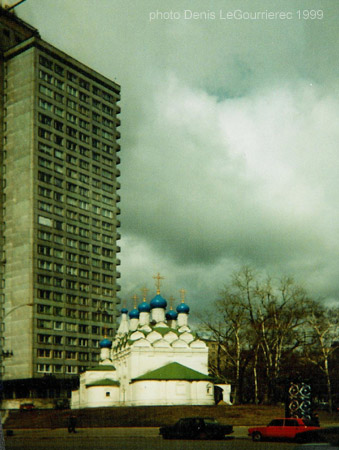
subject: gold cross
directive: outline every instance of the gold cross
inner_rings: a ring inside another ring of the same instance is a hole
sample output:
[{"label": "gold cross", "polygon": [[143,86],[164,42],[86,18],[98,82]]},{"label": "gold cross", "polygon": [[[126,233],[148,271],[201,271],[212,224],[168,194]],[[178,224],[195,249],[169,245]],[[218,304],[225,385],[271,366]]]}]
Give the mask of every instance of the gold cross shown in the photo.
[{"label": "gold cross", "polygon": [[174,299],[172,295],[170,298],[170,310],[173,310],[173,304],[175,299]]},{"label": "gold cross", "polygon": [[152,277],[156,280],[155,286],[156,284],[157,290],[157,294],[160,294],[160,280],[164,279],[164,277],[160,276],[159,271],[158,274],[155,276]]},{"label": "gold cross", "polygon": [[179,291],[181,295],[181,302],[183,303],[185,302],[185,298],[186,290],[184,289],[182,289]]},{"label": "gold cross", "polygon": [[146,301],[146,297],[149,290],[150,289],[148,289],[145,287],[141,289],[141,290],[143,294],[143,301],[147,302]]},{"label": "gold cross", "polygon": [[138,299],[137,295],[135,295],[131,298],[134,300],[134,308],[138,307],[137,306],[137,299]]}]

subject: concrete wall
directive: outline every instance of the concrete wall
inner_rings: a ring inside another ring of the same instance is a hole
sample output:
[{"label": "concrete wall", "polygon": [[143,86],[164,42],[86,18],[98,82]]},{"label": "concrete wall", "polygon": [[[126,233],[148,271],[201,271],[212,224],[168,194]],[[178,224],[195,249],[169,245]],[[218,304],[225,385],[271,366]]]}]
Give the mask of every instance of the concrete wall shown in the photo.
[{"label": "concrete wall", "polygon": [[13,356],[4,360],[4,379],[14,378],[18,379],[31,377],[33,372],[32,361],[33,309],[28,306],[12,310],[17,306],[33,302],[33,272],[32,268],[33,252],[33,156],[34,86],[34,53],[31,49],[7,61],[5,71],[7,101],[4,106],[6,111],[5,124],[5,131],[6,139],[4,164],[5,168],[4,180],[6,184],[5,191],[4,213],[5,229],[4,233],[5,239],[4,249],[6,261],[4,278],[5,310],[4,350],[13,351]]}]

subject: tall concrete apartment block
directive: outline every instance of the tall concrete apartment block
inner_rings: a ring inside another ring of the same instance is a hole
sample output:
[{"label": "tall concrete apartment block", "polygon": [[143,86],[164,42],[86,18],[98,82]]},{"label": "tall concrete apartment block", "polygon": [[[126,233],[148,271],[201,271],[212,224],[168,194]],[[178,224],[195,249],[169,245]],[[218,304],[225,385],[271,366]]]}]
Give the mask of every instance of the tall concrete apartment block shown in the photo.
[{"label": "tall concrete apartment block", "polygon": [[4,398],[41,396],[53,398],[64,394],[72,388],[79,372],[97,363],[93,359],[99,355],[99,343],[104,334],[113,335],[116,325],[119,284],[118,260],[119,220],[119,156],[119,112],[120,86],[42,40],[37,31],[6,10],[0,8],[1,72],[1,193],[1,244],[2,378],[4,386]]}]

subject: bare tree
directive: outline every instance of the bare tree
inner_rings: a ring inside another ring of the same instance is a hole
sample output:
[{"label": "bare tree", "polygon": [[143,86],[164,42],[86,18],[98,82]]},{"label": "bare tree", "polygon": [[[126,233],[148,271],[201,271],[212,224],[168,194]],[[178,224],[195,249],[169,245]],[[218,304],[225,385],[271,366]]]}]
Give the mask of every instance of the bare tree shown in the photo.
[{"label": "bare tree", "polygon": [[314,302],[312,310],[309,313],[307,318],[308,328],[305,332],[305,353],[307,360],[319,368],[324,375],[326,382],[329,410],[332,410],[332,389],[329,365],[330,356],[337,348],[335,344],[339,338],[339,308],[331,308],[329,309],[318,303]]},{"label": "bare tree", "polygon": [[248,323],[244,306],[239,298],[225,289],[221,294],[221,298],[216,302],[213,314],[209,314],[205,313],[200,319],[205,330],[209,332],[211,339],[213,339],[217,346],[216,358],[210,366],[211,372],[218,377],[223,378],[232,371],[233,395],[233,400],[236,404],[239,400],[241,382],[242,366],[242,362],[247,359],[244,356],[244,350],[248,348],[248,338],[247,327]]},{"label": "bare tree", "polygon": [[[287,352],[293,352],[302,342],[299,336],[304,325],[309,307],[309,300],[304,290],[297,286],[291,278],[285,278],[274,285],[270,277],[262,278],[252,269],[246,266],[232,275],[231,283],[221,292],[221,298],[216,303],[215,317],[210,317],[204,320],[205,328],[210,330],[219,344],[221,351],[218,357],[224,357],[228,365],[232,367],[234,372],[233,382],[236,399],[241,399],[241,388],[245,372],[251,365],[252,373],[254,402],[258,404],[260,387],[266,401],[271,403],[276,400],[276,385],[280,370],[283,355]],[[259,380],[260,375],[264,376],[265,380]]]}]

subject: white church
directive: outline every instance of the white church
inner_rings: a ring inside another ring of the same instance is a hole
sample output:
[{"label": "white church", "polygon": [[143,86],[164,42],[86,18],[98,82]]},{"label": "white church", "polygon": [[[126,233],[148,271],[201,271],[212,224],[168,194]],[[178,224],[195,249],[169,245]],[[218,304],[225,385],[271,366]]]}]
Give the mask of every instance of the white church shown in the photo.
[{"label": "white church", "polygon": [[[160,274],[157,278],[157,295],[148,303],[145,297],[141,303],[128,313],[126,308],[121,309],[121,322],[113,342],[105,337],[100,343],[101,351],[99,365],[88,370],[80,375],[80,385],[78,390],[72,392],[71,408],[75,409],[92,407],[115,406],[186,405],[215,405],[214,384],[208,373],[208,346],[193,333],[188,324],[189,307],[185,302],[183,289],[181,302],[175,310],[171,308],[166,312],[167,302],[160,294]],[[223,400],[230,404],[230,385],[218,385],[223,391]]]}]

